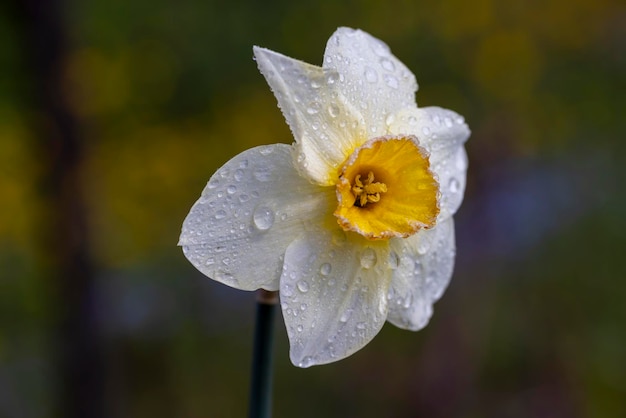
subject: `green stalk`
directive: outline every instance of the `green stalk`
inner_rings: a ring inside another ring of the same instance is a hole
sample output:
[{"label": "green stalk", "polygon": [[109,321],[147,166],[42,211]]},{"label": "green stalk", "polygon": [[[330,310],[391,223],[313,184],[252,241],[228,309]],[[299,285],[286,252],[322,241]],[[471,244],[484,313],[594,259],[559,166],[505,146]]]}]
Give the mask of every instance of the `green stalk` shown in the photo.
[{"label": "green stalk", "polygon": [[270,418],[272,402],[273,349],[274,320],[276,312],[276,306],[278,302],[278,292],[271,292],[260,289],[257,292],[257,307],[252,364],[252,377],[250,391],[249,418]]}]

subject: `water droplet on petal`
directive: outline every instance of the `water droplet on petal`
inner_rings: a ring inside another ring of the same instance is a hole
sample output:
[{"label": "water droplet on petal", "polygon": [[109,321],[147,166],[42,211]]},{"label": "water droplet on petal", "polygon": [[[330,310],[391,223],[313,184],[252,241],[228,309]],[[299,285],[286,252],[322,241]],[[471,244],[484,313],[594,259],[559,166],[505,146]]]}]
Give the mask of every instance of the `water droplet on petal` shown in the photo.
[{"label": "water droplet on petal", "polygon": [[294,291],[292,285],[288,284],[283,284],[281,288],[281,296],[290,297],[294,295]]},{"label": "water droplet on petal", "polygon": [[234,194],[237,190],[237,187],[233,185],[229,185],[227,188],[227,192],[230,194]]},{"label": "water droplet on petal", "polygon": [[423,127],[422,130],[423,134],[427,136],[431,133],[431,131],[429,127]]},{"label": "water droplet on petal", "polygon": [[389,261],[389,267],[392,269],[397,269],[399,265],[399,258],[398,254],[394,251],[392,249],[389,254],[389,258],[388,263]]},{"label": "water droplet on petal", "polygon": [[[234,174],[234,176],[235,180],[239,182],[240,181],[243,179],[244,175],[245,174],[243,170],[239,169],[237,169]],[[246,166],[247,164],[247,160],[243,160],[246,161]]]},{"label": "water droplet on petal", "polygon": [[395,70],[395,67],[394,63],[390,60],[386,58],[382,58],[380,62],[382,67],[386,70],[392,72]]},{"label": "water droplet on petal", "polygon": [[385,82],[388,86],[392,88],[397,89],[399,86],[398,80],[393,76],[388,74],[385,74],[384,77]]},{"label": "water droplet on petal", "polygon": [[332,267],[329,263],[323,263],[320,268],[320,272],[323,276],[327,276],[331,273]]},{"label": "water droplet on petal", "polygon": [[376,71],[370,67],[365,67],[364,75],[366,80],[371,83],[376,83],[378,80],[378,76]]},{"label": "water droplet on petal", "polygon": [[395,115],[394,114],[390,114],[386,117],[385,122],[387,126],[389,126],[394,123],[395,119]]},{"label": "water droplet on petal", "polygon": [[344,311],[340,317],[340,322],[344,322],[343,323],[347,322],[351,315],[353,311],[352,309],[346,309],[348,310]]},{"label": "water droplet on petal", "polygon": [[224,210],[218,210],[215,215],[215,219],[222,219],[226,217],[227,215],[226,211]]},{"label": "water droplet on petal", "polygon": [[301,362],[298,363],[298,366],[304,368],[311,366],[313,363],[313,359],[311,356],[307,356],[303,358]]},{"label": "water droplet on petal", "polygon": [[364,330],[366,327],[368,325],[364,322],[361,322],[357,323],[357,328],[361,330]]},{"label": "water droplet on petal", "polygon": [[256,228],[262,231],[267,230],[271,228],[274,222],[274,212],[267,207],[263,206],[258,206],[255,210],[253,214],[253,221]]},{"label": "water droplet on petal", "polygon": [[458,192],[460,188],[460,184],[459,180],[454,177],[451,177],[449,181],[449,188],[452,193],[456,193]]},{"label": "water droplet on petal", "polygon": [[377,259],[377,257],[375,251],[371,248],[366,248],[362,253],[360,257],[360,262],[362,267],[366,269],[372,268],[376,263]]},{"label": "water droplet on petal", "polygon": [[254,171],[254,175],[257,180],[263,182],[269,181],[271,178],[271,172],[269,168],[270,167],[256,167],[258,168]]},{"label": "water droplet on petal", "polygon": [[303,293],[309,292],[308,291],[310,287],[308,282],[304,280],[300,280],[297,284],[298,289]]},{"label": "water droplet on petal", "polygon": [[320,107],[319,103],[314,101],[314,102],[309,103],[309,105],[306,110],[308,114],[313,115],[319,113],[319,109]]},{"label": "water droplet on petal", "polygon": [[273,150],[271,146],[269,147],[264,147],[259,150],[260,154],[261,154],[265,156],[270,154],[274,151]]},{"label": "water droplet on petal", "polygon": [[414,295],[410,294],[404,299],[403,306],[406,310],[407,309],[412,305],[413,301],[413,296]]},{"label": "water droplet on petal", "polygon": [[427,242],[423,240],[418,244],[417,249],[418,254],[423,255],[427,253],[430,247],[428,242]]},{"label": "water droplet on petal", "polygon": [[208,188],[210,189],[214,189],[215,188],[219,185],[219,181],[217,178],[213,177],[214,178],[211,178],[208,184]]},{"label": "water droplet on petal", "polygon": [[338,106],[334,104],[332,104],[328,106],[328,112],[331,117],[335,118],[340,115],[340,110]]},{"label": "water droplet on petal", "polygon": [[377,55],[381,56],[385,56],[389,55],[389,47],[383,42],[377,39],[370,45],[372,45],[372,49]]},{"label": "water droplet on petal", "polygon": [[303,330],[303,326],[302,325],[298,325],[297,327],[297,331],[300,332],[304,331]]}]

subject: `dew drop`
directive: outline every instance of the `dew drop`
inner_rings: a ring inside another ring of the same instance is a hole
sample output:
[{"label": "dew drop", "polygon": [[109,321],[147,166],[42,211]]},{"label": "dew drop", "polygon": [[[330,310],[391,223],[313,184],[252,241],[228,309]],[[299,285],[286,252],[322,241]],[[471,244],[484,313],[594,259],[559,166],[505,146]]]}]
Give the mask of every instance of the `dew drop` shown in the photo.
[{"label": "dew drop", "polygon": [[253,214],[253,221],[256,228],[262,231],[267,230],[271,228],[274,222],[274,212],[267,207],[263,206],[258,206],[255,210]]},{"label": "dew drop", "polygon": [[254,171],[254,175],[257,180],[263,182],[269,181],[271,178],[271,173],[269,168],[267,167],[259,167]]},{"label": "dew drop", "polygon": [[345,323],[348,321],[353,311],[352,309],[346,309],[348,310],[344,311],[340,317],[340,322]]},{"label": "dew drop", "polygon": [[307,108],[306,111],[309,115],[313,115],[319,113],[319,107],[320,107],[318,102],[311,102]]},{"label": "dew drop", "polygon": [[451,177],[449,181],[449,188],[452,193],[456,193],[459,191],[460,187],[460,183],[458,179],[454,177]]},{"label": "dew drop", "polygon": [[323,276],[327,276],[331,273],[332,267],[329,263],[323,263],[320,268],[320,272]]},{"label": "dew drop", "polygon": [[332,104],[328,106],[328,112],[331,117],[335,118],[340,115],[340,110],[338,106],[334,104]]},{"label": "dew drop", "polygon": [[218,210],[215,215],[215,219],[219,219],[218,220],[225,218],[227,215],[225,210]]},{"label": "dew drop", "polygon": [[372,44],[372,48],[375,53],[380,56],[387,56],[389,53],[389,47],[383,42],[379,40],[375,40]]},{"label": "dew drop", "polygon": [[417,118],[413,116],[410,116],[408,119],[409,124],[411,125],[415,125],[417,122]]},{"label": "dew drop", "polygon": [[444,118],[444,123],[446,127],[452,127],[452,122],[451,118],[447,117]]},{"label": "dew drop", "polygon": [[303,326],[302,325],[298,325],[297,327],[297,331],[300,332],[304,331],[303,330]]},{"label": "dew drop", "polygon": [[240,196],[239,194],[239,198],[240,202],[244,203],[245,202],[249,200],[249,195],[245,194],[241,194]]},{"label": "dew drop", "polygon": [[[239,182],[240,181],[243,179],[244,175],[244,171],[241,169],[237,169],[234,174],[234,176],[235,180]],[[246,163],[247,166],[247,160],[244,160]]]},{"label": "dew drop", "polygon": [[[336,73],[329,73],[326,78],[327,78],[327,83],[329,84],[333,84],[338,81],[339,77],[340,76]],[[328,58],[330,62],[330,57],[328,57]]]},{"label": "dew drop", "polygon": [[423,255],[427,253],[430,247],[428,243],[424,241],[423,241],[419,243],[417,247],[417,252],[421,255]]},{"label": "dew drop", "polygon": [[211,178],[209,182],[208,183],[208,187],[209,189],[213,189],[217,187],[219,184],[219,180],[216,178]]},{"label": "dew drop", "polygon": [[394,251],[392,249],[389,254],[389,258],[388,263],[389,261],[389,267],[394,270],[398,268],[399,264],[399,258],[398,254]]},{"label": "dew drop", "polygon": [[234,185],[229,185],[227,188],[227,192],[230,194],[233,194],[237,191],[237,187]]},{"label": "dew drop", "polygon": [[423,127],[422,130],[423,134],[427,136],[430,135],[431,131],[429,127]]},{"label": "dew drop", "polygon": [[361,330],[364,330],[366,327],[366,323],[364,322],[361,322],[357,323],[357,328]]},{"label": "dew drop", "polygon": [[283,284],[280,290],[281,296],[290,297],[294,295],[294,290],[291,284]]},{"label": "dew drop", "polygon": [[265,156],[271,154],[273,151],[272,147],[270,146],[266,147],[264,147],[259,150],[260,154],[264,155]]},{"label": "dew drop", "polygon": [[376,71],[370,67],[366,66],[364,71],[365,79],[370,83],[376,83],[378,80],[378,76]]},{"label": "dew drop", "polygon": [[249,163],[248,160],[245,159],[240,162],[239,167],[244,169],[248,167]]},{"label": "dew drop", "polygon": [[402,306],[406,309],[407,309],[412,305],[413,301],[413,296],[414,295],[410,294],[405,298]]},{"label": "dew drop", "polygon": [[377,258],[375,251],[371,248],[366,248],[362,253],[360,259],[360,263],[363,268],[367,269],[371,268],[376,264]]},{"label": "dew drop", "polygon": [[301,362],[298,363],[298,366],[303,368],[310,367],[313,363],[313,359],[311,356],[307,356],[303,358]]},{"label": "dew drop", "polygon": [[386,70],[392,72],[395,70],[395,67],[394,63],[390,60],[386,58],[382,58],[380,62],[382,67]]},{"label": "dew drop", "polygon": [[336,280],[334,278],[330,278],[327,283],[329,287],[333,287],[336,283]]},{"label": "dew drop", "polygon": [[303,293],[309,292],[308,291],[310,287],[308,282],[304,280],[302,280],[297,283],[297,285],[298,289]]},{"label": "dew drop", "polygon": [[398,80],[393,76],[391,75],[385,74],[384,79],[386,84],[390,87],[394,89],[397,89],[399,86]]},{"label": "dew drop", "polygon": [[307,304],[303,303],[300,306],[300,310],[303,311],[305,311],[307,308],[308,307]]},{"label": "dew drop", "polygon": [[387,126],[389,126],[393,124],[395,120],[395,116],[392,114],[390,114],[386,117],[385,122]]}]

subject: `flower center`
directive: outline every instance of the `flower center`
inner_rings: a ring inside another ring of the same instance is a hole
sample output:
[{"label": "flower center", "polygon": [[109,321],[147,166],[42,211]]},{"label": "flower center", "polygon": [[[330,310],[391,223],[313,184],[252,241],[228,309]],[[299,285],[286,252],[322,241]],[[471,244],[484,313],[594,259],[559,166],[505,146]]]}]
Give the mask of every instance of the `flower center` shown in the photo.
[{"label": "flower center", "polygon": [[361,179],[361,174],[357,174],[354,180],[354,184],[351,190],[355,197],[355,201],[354,205],[361,207],[365,207],[369,203],[374,203],[380,201],[380,194],[387,192],[387,187],[384,183],[378,182],[374,182],[374,173],[370,170],[366,180],[362,182]]},{"label": "flower center", "polygon": [[339,170],[339,177],[336,187],[338,206],[334,213],[340,226],[347,231],[353,231],[373,240],[409,236],[421,229],[434,226],[439,212],[438,198],[439,192],[439,185],[430,169],[429,156],[414,136],[386,136],[369,140],[353,152]]}]

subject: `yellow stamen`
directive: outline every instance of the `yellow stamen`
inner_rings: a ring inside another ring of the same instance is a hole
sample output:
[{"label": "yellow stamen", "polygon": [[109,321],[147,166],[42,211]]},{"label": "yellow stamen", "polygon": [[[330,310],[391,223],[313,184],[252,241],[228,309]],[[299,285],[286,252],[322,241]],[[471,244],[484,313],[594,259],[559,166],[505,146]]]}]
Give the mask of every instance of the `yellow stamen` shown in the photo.
[{"label": "yellow stamen", "polygon": [[366,181],[361,183],[361,174],[357,174],[354,180],[354,186],[352,186],[352,192],[355,197],[355,206],[364,207],[368,203],[374,203],[380,201],[380,194],[387,192],[387,185],[381,182],[374,182],[374,172],[369,171]]}]

